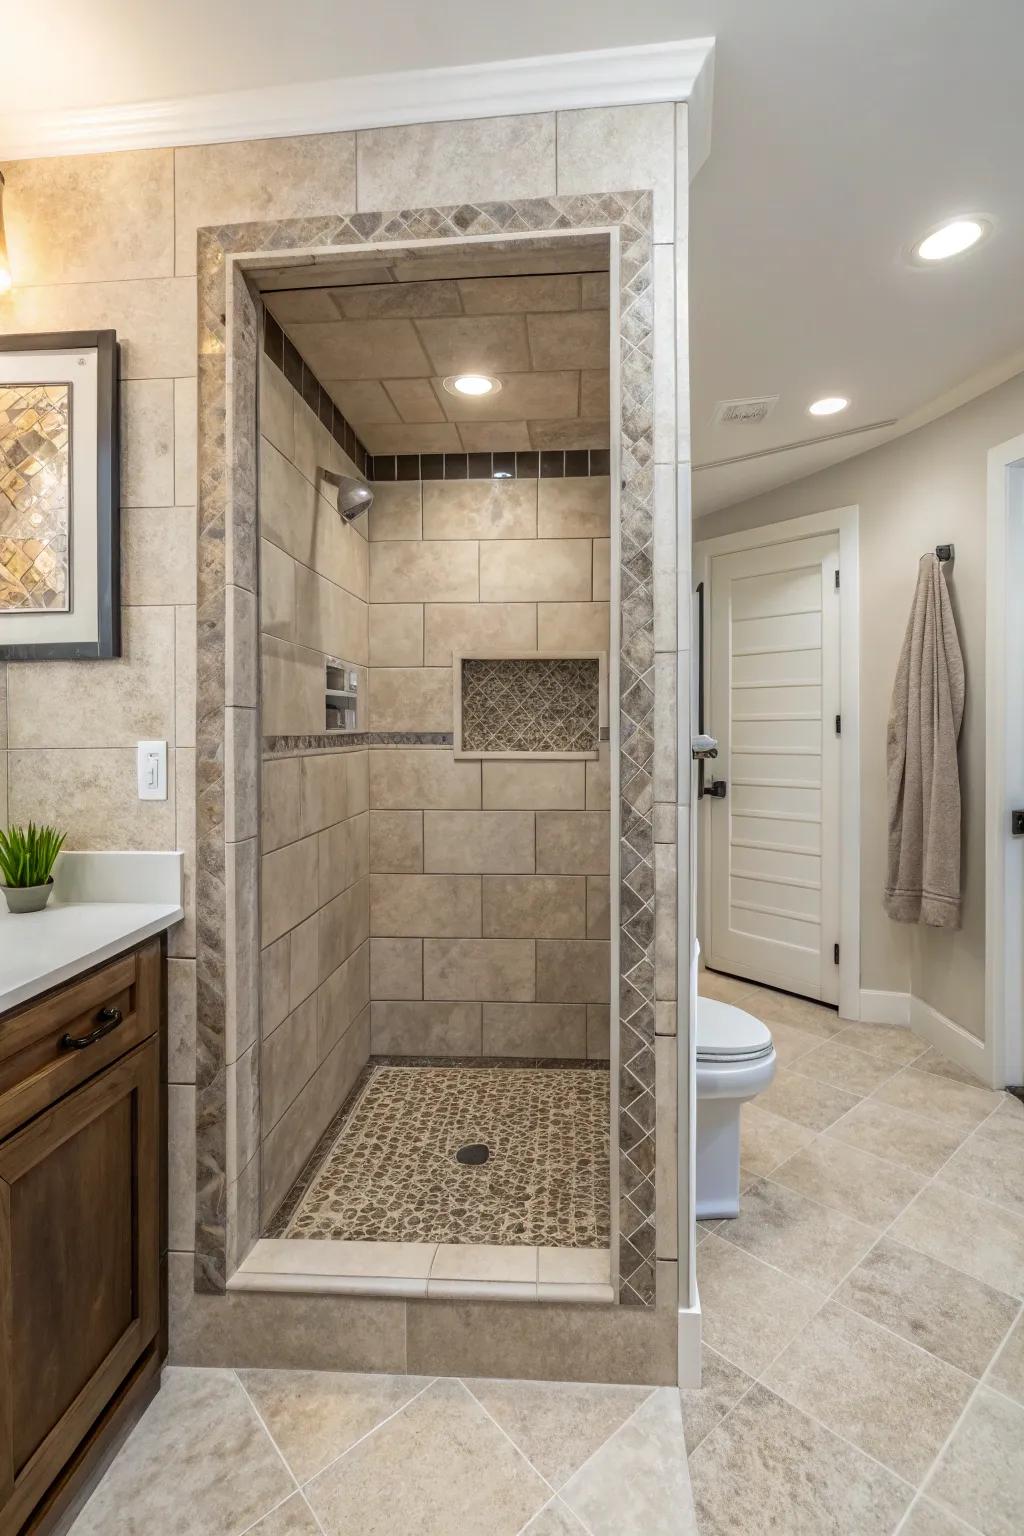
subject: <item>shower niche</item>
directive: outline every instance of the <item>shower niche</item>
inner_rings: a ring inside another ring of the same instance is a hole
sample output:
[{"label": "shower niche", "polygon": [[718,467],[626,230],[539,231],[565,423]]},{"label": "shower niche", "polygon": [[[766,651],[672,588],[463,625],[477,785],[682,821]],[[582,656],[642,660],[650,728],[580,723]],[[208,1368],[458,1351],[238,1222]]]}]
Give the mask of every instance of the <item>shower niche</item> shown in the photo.
[{"label": "shower niche", "polygon": [[334,735],[352,734],[365,730],[366,684],[366,668],[332,656],[325,656],[325,732]]},{"label": "shower niche", "polygon": [[607,739],[607,652],[539,653],[515,655],[504,653],[453,656],[454,757],[466,759],[586,760],[598,758],[601,741]]}]

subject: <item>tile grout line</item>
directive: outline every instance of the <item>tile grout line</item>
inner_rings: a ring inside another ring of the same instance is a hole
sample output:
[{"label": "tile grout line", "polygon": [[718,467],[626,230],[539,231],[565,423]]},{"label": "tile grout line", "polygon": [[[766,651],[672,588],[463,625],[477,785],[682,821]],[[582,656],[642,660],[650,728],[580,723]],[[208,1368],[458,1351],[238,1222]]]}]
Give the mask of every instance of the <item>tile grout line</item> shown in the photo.
[{"label": "tile grout line", "polygon": [[370,1429],[361,1435],[342,1451],[326,1463],[302,1483],[298,1485],[308,1504],[307,1489],[360,1445],[373,1436],[387,1424],[404,1412],[415,1402],[432,1388],[442,1378],[432,1377],[405,1402],[388,1414]]},{"label": "tile grout line", "polygon": [[234,1368],[231,1373],[252,1413],[261,1426],[294,1486],[285,1499],[281,1500],[269,1510],[263,1512],[258,1519],[244,1529],[242,1536],[259,1524],[261,1520],[285,1503],[297,1493],[301,1494],[301,1487],[282,1451],[242,1380],[238,1370]]}]

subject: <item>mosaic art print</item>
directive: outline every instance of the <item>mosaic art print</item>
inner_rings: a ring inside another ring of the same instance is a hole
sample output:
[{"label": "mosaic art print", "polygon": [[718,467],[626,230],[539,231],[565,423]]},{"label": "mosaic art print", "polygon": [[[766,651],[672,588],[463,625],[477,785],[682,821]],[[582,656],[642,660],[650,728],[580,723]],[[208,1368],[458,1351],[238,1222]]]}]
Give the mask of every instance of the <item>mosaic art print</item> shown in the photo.
[{"label": "mosaic art print", "polygon": [[0,613],[36,610],[68,612],[70,607],[70,426],[71,386],[67,384],[0,384]]}]

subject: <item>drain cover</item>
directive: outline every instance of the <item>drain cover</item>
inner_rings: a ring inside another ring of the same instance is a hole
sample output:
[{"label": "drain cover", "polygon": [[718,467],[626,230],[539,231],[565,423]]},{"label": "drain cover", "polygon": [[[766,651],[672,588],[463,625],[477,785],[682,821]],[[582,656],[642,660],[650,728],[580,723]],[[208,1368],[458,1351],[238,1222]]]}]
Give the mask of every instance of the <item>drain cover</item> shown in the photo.
[{"label": "drain cover", "polygon": [[456,1154],[456,1161],[464,1165],[480,1165],[486,1162],[490,1156],[489,1148],[483,1144],[470,1144],[459,1149]]}]

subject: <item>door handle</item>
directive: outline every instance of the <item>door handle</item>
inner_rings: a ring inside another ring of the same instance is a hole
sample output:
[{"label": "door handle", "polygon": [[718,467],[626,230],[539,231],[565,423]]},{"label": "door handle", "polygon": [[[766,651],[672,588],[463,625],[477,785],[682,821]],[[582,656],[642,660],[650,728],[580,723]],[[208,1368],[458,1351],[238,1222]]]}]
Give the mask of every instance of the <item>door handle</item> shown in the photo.
[{"label": "door handle", "polygon": [[727,788],[727,781],[723,780],[718,780],[705,787],[704,794],[713,798],[722,799],[726,798]]}]

